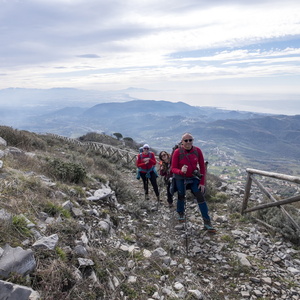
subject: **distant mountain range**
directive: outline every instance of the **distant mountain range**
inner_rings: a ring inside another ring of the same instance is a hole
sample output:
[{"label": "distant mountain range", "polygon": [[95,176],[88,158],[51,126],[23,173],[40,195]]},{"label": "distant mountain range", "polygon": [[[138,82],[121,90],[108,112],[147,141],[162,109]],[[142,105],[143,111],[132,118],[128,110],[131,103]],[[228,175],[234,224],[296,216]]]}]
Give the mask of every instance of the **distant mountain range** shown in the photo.
[{"label": "distant mountain range", "polygon": [[[39,102],[37,95],[41,96],[42,92],[34,94],[33,98],[24,103],[18,101],[16,95],[12,97],[12,91],[6,91],[6,94],[10,94],[10,106],[7,102],[3,106],[3,89],[0,93],[0,124],[40,133],[49,132],[71,137],[77,137],[90,132],[103,132],[107,134],[118,132],[125,137],[130,137],[140,143],[146,142],[158,150],[170,150],[180,139],[183,132],[191,132],[200,146],[206,149],[213,147],[225,147],[231,151],[238,151],[249,160],[294,160],[299,161],[300,155],[300,115],[293,116],[260,114],[251,112],[231,111],[208,107],[194,107],[182,102],[175,103],[166,101],[142,100],[133,100],[124,93],[122,97],[115,94],[109,94],[115,100],[119,97],[122,101],[109,101],[109,96],[93,97],[80,99],[80,95],[75,93],[74,89],[67,90],[68,97],[63,93],[63,97],[59,98],[59,89],[54,89],[43,101]],[[13,106],[13,101],[18,102],[18,106]],[[97,101],[97,105],[86,105]],[[55,99],[54,104],[50,100],[51,96]],[[72,98],[73,93],[78,96]],[[22,92],[18,89],[17,94]],[[84,97],[89,97],[86,93]]]}]

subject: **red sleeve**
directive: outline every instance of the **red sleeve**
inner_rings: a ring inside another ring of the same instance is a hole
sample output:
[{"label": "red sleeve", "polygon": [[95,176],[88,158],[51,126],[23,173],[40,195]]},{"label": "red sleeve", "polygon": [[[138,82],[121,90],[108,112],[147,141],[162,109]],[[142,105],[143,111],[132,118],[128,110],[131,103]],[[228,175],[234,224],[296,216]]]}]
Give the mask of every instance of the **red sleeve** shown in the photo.
[{"label": "red sleeve", "polygon": [[174,175],[175,174],[179,175],[184,176],[184,174],[181,170],[181,167],[179,163],[179,156],[180,154],[179,149],[176,149],[173,153],[172,158],[171,171]]},{"label": "red sleeve", "polygon": [[156,166],[156,162],[157,164],[155,156],[153,152],[151,152],[150,157],[150,162],[149,160],[151,167],[153,166]]},{"label": "red sleeve", "polygon": [[200,173],[203,175],[201,179],[200,184],[203,185],[205,184],[206,172],[205,164],[204,159],[203,153],[202,153],[201,149],[197,147],[198,157],[198,161],[200,169]]}]

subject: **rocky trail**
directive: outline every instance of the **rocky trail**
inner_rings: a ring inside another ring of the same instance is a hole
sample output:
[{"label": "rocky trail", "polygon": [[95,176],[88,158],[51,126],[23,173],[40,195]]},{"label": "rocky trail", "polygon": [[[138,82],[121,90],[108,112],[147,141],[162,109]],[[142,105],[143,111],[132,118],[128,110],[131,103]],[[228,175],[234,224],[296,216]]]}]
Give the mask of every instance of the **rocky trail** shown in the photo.
[{"label": "rocky trail", "polygon": [[[41,280],[32,287],[38,291],[45,285],[41,293],[46,300],[59,298],[66,299],[163,300],[186,299],[238,300],[255,299],[265,300],[278,299],[295,300],[300,299],[300,253],[298,248],[290,242],[284,241],[281,235],[269,231],[260,224],[229,209],[229,200],[241,204],[242,196],[227,187],[228,201],[221,201],[216,204],[208,202],[211,217],[217,230],[215,235],[203,230],[202,219],[196,204],[190,196],[186,199],[187,223],[178,223],[176,209],[168,207],[165,194],[165,187],[160,183],[162,201],[159,206],[150,186],[150,200],[145,202],[141,179],[137,180],[133,171],[123,171],[123,180],[134,195],[131,202],[120,203],[111,187],[100,182],[92,188],[85,188],[86,195],[72,202],[63,200],[65,196],[53,182],[47,178],[38,176],[39,180],[45,181],[55,192],[53,197],[62,197],[62,206],[72,213],[72,220],[49,217],[44,212],[37,224],[31,224],[35,239],[19,242],[32,254],[32,265],[36,265],[32,278]],[[0,299],[12,299],[1,288],[6,286],[9,292],[14,289],[6,280],[0,282]],[[59,259],[55,253],[56,243],[69,258],[66,262]],[[60,265],[71,273],[65,277],[66,283],[60,281],[59,272]],[[36,176],[33,171],[23,176]],[[7,250],[0,248],[3,257]],[[33,254],[37,257],[37,265],[33,260]],[[10,217],[3,209],[3,216]],[[35,298],[19,298],[23,299],[41,299],[36,296]],[[98,297],[89,298],[92,293]],[[0,255],[0,270],[2,261]]]},{"label": "rocky trail", "polygon": [[[142,183],[129,175],[128,182],[136,189],[137,197],[141,199],[139,203],[143,211],[143,217],[138,222],[142,230],[136,229],[136,244],[146,236],[152,236],[151,257],[157,257],[157,263],[168,270],[165,275],[161,276],[156,284],[160,287],[158,292],[148,299],[293,299],[300,299],[300,265],[299,252],[291,243],[283,241],[280,236],[272,235],[263,226],[248,221],[240,222],[228,210],[226,203],[221,204],[209,212],[217,229],[217,234],[211,234],[204,230],[201,216],[196,203],[191,199],[186,202],[186,211],[187,219],[185,224],[177,222],[176,199],[173,208],[168,207],[166,199],[164,186],[160,184],[162,195],[162,203],[158,206],[154,193],[148,204],[143,199]],[[234,201],[242,201],[238,198]]]}]

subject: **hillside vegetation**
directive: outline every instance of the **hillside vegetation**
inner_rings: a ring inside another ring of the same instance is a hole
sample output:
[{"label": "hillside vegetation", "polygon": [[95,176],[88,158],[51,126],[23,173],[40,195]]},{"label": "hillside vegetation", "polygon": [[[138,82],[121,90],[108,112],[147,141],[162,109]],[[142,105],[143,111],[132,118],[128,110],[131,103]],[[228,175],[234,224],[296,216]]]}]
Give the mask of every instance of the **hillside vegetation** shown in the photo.
[{"label": "hillside vegetation", "polygon": [[[0,248],[7,244],[13,247],[31,248],[36,240],[36,231],[43,236],[58,235],[59,240],[54,250],[34,250],[37,266],[33,272],[24,276],[13,273],[7,278],[0,278],[6,281],[30,287],[40,293],[42,299],[123,299],[158,299],[162,300],[185,299],[249,299],[299,299],[300,287],[299,281],[300,267],[300,256],[297,235],[291,228],[284,233],[279,223],[284,222],[282,216],[269,215],[279,227],[278,231],[267,230],[246,216],[239,215],[242,193],[234,193],[229,189],[221,191],[226,184],[217,177],[209,174],[207,181],[207,201],[219,233],[212,236],[202,230],[201,218],[191,195],[187,199],[189,219],[186,230],[177,224],[176,211],[167,209],[163,183],[159,180],[164,205],[158,206],[154,200],[145,203],[141,182],[135,178],[136,169],[134,165],[129,166],[113,157],[106,157],[87,147],[81,147],[49,135],[41,135],[0,125],[0,135],[8,144],[0,146],[3,164],[0,170],[0,208],[13,216],[11,223],[0,222]],[[126,144],[113,137],[91,133],[78,138],[82,141],[97,141],[136,151],[139,145],[132,141]],[[98,201],[89,200],[98,190],[109,190],[111,194]],[[245,264],[239,257],[239,252],[246,252],[250,264]],[[72,208],[67,210],[66,202],[70,203]],[[88,260],[82,266],[80,258]],[[285,252],[290,256],[280,257]],[[293,273],[287,270],[293,267]]]}]

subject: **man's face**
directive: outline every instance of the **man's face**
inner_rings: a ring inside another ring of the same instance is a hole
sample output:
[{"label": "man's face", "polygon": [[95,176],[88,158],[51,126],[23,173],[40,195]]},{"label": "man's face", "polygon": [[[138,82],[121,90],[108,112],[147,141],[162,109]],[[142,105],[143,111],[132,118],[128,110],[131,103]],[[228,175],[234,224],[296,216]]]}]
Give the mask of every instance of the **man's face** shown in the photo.
[{"label": "man's face", "polygon": [[184,148],[188,150],[192,148],[193,144],[193,137],[190,135],[186,135],[182,137],[182,144]]}]

